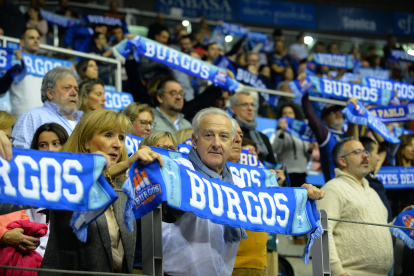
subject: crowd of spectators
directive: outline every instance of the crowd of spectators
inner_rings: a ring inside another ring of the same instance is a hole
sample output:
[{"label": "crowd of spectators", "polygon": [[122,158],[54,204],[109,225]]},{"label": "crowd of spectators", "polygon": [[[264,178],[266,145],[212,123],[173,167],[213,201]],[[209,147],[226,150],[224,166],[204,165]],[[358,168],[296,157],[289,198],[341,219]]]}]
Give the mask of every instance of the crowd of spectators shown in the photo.
[{"label": "crowd of spectators", "polygon": [[[134,160],[159,160],[160,156],[149,150],[148,145],[177,151],[177,144],[192,138],[195,154],[189,166],[204,172],[208,178],[220,176],[234,184],[241,180],[226,174],[225,161],[238,162],[242,147],[254,153],[261,162],[284,163],[292,187],[300,187],[305,183],[311,161],[311,169],[323,174],[326,184],[322,189],[326,192],[326,197],[318,202],[318,207],[328,210],[328,216],[387,224],[402,211],[414,203],[414,193],[410,190],[386,192],[382,183],[375,176],[381,166],[391,164],[386,155],[388,145],[380,135],[371,130],[367,137],[360,137],[358,126],[345,122],[341,106],[312,103],[306,94],[298,102],[289,97],[279,97],[277,103],[269,103],[263,95],[254,91],[232,94],[209,81],[190,76],[143,56],[137,62],[132,54],[122,67],[122,90],[130,93],[135,101],[119,113],[103,110],[106,101],[104,88],[112,71],[105,64],[91,59],[76,60],[76,70],[63,66],[52,69],[43,77],[28,75],[18,83],[13,82],[14,77],[25,68],[18,64],[4,73],[0,81],[0,94],[10,93],[11,113],[0,111],[0,136],[3,158],[7,157],[7,141],[11,140],[13,147],[50,151],[95,152],[107,154],[105,147],[114,148],[119,155],[113,162],[112,177],[124,174]],[[389,70],[389,80],[414,84],[414,68],[409,62],[390,62],[388,58],[392,50],[403,50],[391,33],[381,55],[373,45],[366,53],[360,53],[356,47],[343,52],[338,43],[325,44],[318,41],[310,48],[305,44],[303,32],[299,34],[293,44],[287,46],[281,30],[275,29],[273,33],[273,53],[266,53],[244,44],[245,37],[235,43],[230,51],[225,51],[225,47],[211,40],[213,33],[205,17],[201,19],[198,31],[188,33],[185,27],[178,25],[172,30],[165,24],[164,15],[159,13],[154,24],[148,26],[148,38],[211,64],[221,55],[265,80],[270,89],[291,93],[290,82],[304,77],[307,66],[313,54],[323,53],[352,55],[365,68]],[[200,271],[215,273],[220,260],[224,262],[223,275],[262,275],[267,268],[274,266],[274,251],[266,249],[267,234],[247,231],[248,239],[239,243],[222,245],[221,237],[216,242],[217,235],[224,227],[190,214],[166,208],[163,229],[165,275],[204,275]],[[56,225],[69,225],[71,211],[52,211],[49,215],[51,228],[36,250],[46,258],[42,266],[48,268],[74,268],[82,270],[125,272],[132,273],[134,268],[142,269],[141,232],[130,233],[116,221],[126,198],[119,193],[120,198],[89,230],[88,235],[98,235],[97,228],[108,227],[110,242],[82,245],[71,232]],[[396,241],[392,241],[388,230],[330,222],[329,232],[332,275],[386,275],[390,273],[406,275],[413,269],[413,253]],[[22,53],[45,56],[48,52],[38,47],[50,41],[52,25],[40,16],[45,1],[32,1],[26,14],[20,13],[16,6],[0,2],[0,35],[20,37],[20,50],[15,53],[16,60],[23,60]],[[58,27],[59,46],[115,59],[112,48],[124,39],[133,38],[123,27],[95,24],[86,26]],[[11,221],[30,218],[33,222],[49,222],[39,213],[44,209],[40,208],[0,216],[0,244],[26,251],[35,249],[39,239],[27,236],[18,230],[7,231],[6,226]],[[199,127],[222,131],[227,130],[227,140],[220,146],[227,155],[216,171],[205,150],[208,145],[200,136],[204,134]],[[414,134],[400,136],[402,142],[395,158],[396,166],[411,167],[414,161]],[[316,142],[307,142],[287,132],[285,117],[307,122],[316,137]],[[130,158],[123,156],[125,149],[124,141],[126,132],[144,138],[138,151]],[[278,120],[278,126],[271,138],[256,129],[258,116]],[[318,66],[315,76],[340,80],[347,70]],[[118,122],[110,134],[116,141],[109,146],[94,143],[92,138],[107,133],[110,122]],[[58,245],[62,242],[68,249],[65,254],[94,255],[92,260],[81,260],[72,267],[74,260],[64,260],[64,255]],[[71,9],[67,0],[61,0],[56,14],[78,19],[78,14]],[[104,16],[125,19],[117,10],[118,3],[111,0],[109,12]],[[202,240],[202,234],[215,240],[198,248],[195,244]],[[284,169],[274,171],[282,184],[285,179]],[[112,248],[112,258],[102,255],[108,246]],[[409,122],[398,126],[414,130],[414,125]],[[113,186],[120,188],[123,183],[118,177]],[[15,27],[9,24],[9,17],[16,21]],[[183,226],[195,231],[182,232]],[[227,70],[228,75],[234,79],[233,71]],[[353,97],[348,103],[358,104]],[[352,237],[362,236],[362,242]],[[245,232],[239,233],[239,242]],[[378,246],[368,247],[378,241]],[[268,273],[276,276],[276,270]],[[246,274],[252,269],[255,274]],[[305,186],[311,191],[315,187]],[[324,195],[318,194],[316,200]]]}]

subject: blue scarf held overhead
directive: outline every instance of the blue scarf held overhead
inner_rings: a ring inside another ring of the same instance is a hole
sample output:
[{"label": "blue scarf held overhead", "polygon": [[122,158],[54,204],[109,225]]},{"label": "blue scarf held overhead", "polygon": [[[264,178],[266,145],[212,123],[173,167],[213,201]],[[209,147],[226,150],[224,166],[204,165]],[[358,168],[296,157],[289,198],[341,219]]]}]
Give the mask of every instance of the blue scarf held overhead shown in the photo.
[{"label": "blue scarf held overhead", "polygon": [[402,128],[401,127],[393,126],[393,130],[392,132],[394,136],[398,138],[399,137],[402,135],[409,134],[414,134],[414,132],[413,131]]},{"label": "blue scarf held overhead", "polygon": [[60,27],[68,28],[76,26],[79,26],[82,22],[78,19],[72,18],[46,11],[42,9],[40,13],[45,20],[49,23],[56,25]]},{"label": "blue scarf held overhead", "polygon": [[[397,228],[390,228],[391,233],[396,237],[403,241],[405,245],[407,245],[409,248],[414,250],[414,230],[403,229]],[[411,209],[406,211],[399,214],[395,221],[393,225],[396,226],[400,226],[414,228],[414,209]]]},{"label": "blue scarf held overhead", "polygon": [[361,76],[362,77],[368,77],[380,79],[387,80],[389,79],[390,71],[388,70],[382,69],[364,68],[359,68],[357,74]]},{"label": "blue scarf held overhead", "polygon": [[215,42],[221,45],[224,45],[225,39],[226,36],[229,35],[235,37],[241,38],[247,36],[250,32],[248,28],[238,25],[224,22],[221,24],[216,26],[211,37],[210,41]]},{"label": "blue scarf held overhead", "polygon": [[404,105],[389,106],[381,107],[375,107],[370,109],[369,111],[383,123],[402,122],[410,121],[414,120],[414,104],[406,104]]},{"label": "blue scarf held overhead", "polygon": [[13,148],[13,158],[9,163],[0,157],[0,202],[19,205],[27,205],[49,209],[75,211],[71,224],[75,233],[82,241],[86,241],[87,226],[104,212],[118,197],[111,186],[102,175],[102,171],[106,163],[105,159],[102,155],[74,153],[41,151]]},{"label": "blue scarf held overhead", "polygon": [[[299,235],[311,232],[311,241],[323,234],[315,202],[307,200],[307,190],[303,188],[279,188],[274,174],[266,170],[234,163],[229,166],[232,173],[235,167],[239,174],[243,172],[248,173],[253,183],[259,184],[241,188],[220,178],[205,178],[202,173],[193,170],[185,165],[188,160],[179,159],[185,154],[157,148],[152,149],[160,153],[164,161],[164,167],[160,167],[158,161],[144,167],[135,161],[129,172],[129,180],[124,185],[124,191],[128,197],[125,212],[125,219],[127,226],[131,229],[131,218],[139,218],[155,209],[163,201],[173,208],[188,212],[192,212],[199,217],[208,219],[215,223],[228,225],[234,228],[240,227],[258,232],[279,233],[287,235]],[[306,247],[303,259],[308,262],[310,248]]]},{"label": "blue scarf held overhead", "polygon": [[316,53],[314,54],[313,55],[313,60],[316,64],[320,65],[325,66],[342,69],[353,69],[355,65],[355,59],[350,55],[333,54],[323,53]]},{"label": "blue scarf held overhead", "polygon": [[414,62],[414,56],[410,55],[403,50],[392,50],[388,58],[388,60],[393,61],[391,62],[405,61]]},{"label": "blue scarf held overhead", "polygon": [[191,56],[173,49],[169,47],[144,37],[137,36],[125,43],[121,43],[112,48],[115,56],[120,59],[124,59],[128,57],[132,51],[136,51],[134,55],[137,59],[138,54],[144,56],[149,59],[165,65],[170,68],[198,78],[211,81],[214,84],[218,85],[227,91],[232,92],[238,89],[242,85],[235,80],[227,76],[225,70],[201,60],[191,57]]},{"label": "blue scarf held overhead", "polygon": [[382,137],[388,142],[392,144],[398,144],[402,142],[392,135],[388,128],[376,117],[367,110],[362,104],[358,102],[357,108],[353,103],[348,104],[348,106],[344,108],[342,112],[346,116],[350,123],[367,126],[377,133]]},{"label": "blue scarf held overhead", "polygon": [[396,93],[399,100],[406,100],[413,101],[414,99],[414,85],[408,83],[404,83],[390,80],[385,80],[377,78],[367,77],[363,77],[362,80],[361,85],[367,86],[371,88],[384,89],[388,90],[393,91]]},{"label": "blue scarf held overhead", "polygon": [[[229,59],[225,55],[220,55],[214,60],[213,64],[225,70],[229,69],[229,70],[233,72],[237,81],[243,84],[259,88],[273,89],[274,88],[270,80],[266,77],[261,75],[257,75],[252,73],[247,70],[247,68]],[[259,93],[267,102],[273,106],[277,107],[278,100],[277,96],[265,93]]]},{"label": "blue scarf held overhead", "polygon": [[347,100],[353,97],[364,103],[381,105],[385,106],[389,105],[392,101],[398,100],[396,93],[390,90],[378,88],[374,88],[357,84],[343,82],[330,79],[315,77],[317,76],[309,76],[300,81],[296,80],[292,82],[302,94],[313,88],[313,90],[318,92],[323,95],[336,98],[340,100]]},{"label": "blue scarf held overhead", "polygon": [[287,126],[285,130],[285,131],[302,140],[310,142],[316,141],[316,137],[315,136],[310,128],[305,122],[287,117],[281,117],[281,119],[283,119],[287,122]]}]

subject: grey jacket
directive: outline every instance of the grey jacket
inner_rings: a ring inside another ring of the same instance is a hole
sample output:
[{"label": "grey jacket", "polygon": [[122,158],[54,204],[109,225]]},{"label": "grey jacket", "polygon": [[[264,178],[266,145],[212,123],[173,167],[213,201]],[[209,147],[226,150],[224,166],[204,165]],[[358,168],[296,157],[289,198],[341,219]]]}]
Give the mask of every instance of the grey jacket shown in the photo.
[{"label": "grey jacket", "polygon": [[[161,131],[167,131],[173,134],[178,130],[175,126],[173,121],[166,115],[161,112],[158,108],[155,109],[154,118],[154,122],[156,122],[156,124],[153,129],[152,132],[153,133]],[[180,118],[179,123],[180,129],[192,127],[191,123],[183,117],[185,115],[180,113]]]},{"label": "grey jacket", "polygon": [[[103,214],[88,226],[87,242],[83,243],[74,234],[69,222],[72,217],[73,212],[69,211],[54,211],[50,210],[50,234],[41,268],[88,271],[105,272],[113,272],[113,263],[110,238],[106,216]],[[124,251],[124,256],[122,272],[132,274],[136,240],[136,224],[134,220],[134,231],[130,232],[126,227],[123,219],[124,209],[127,197],[122,190],[122,181],[118,181],[116,192],[119,198],[113,203],[114,212],[121,234]],[[54,275],[55,273],[38,272],[38,276],[49,275]]]}]

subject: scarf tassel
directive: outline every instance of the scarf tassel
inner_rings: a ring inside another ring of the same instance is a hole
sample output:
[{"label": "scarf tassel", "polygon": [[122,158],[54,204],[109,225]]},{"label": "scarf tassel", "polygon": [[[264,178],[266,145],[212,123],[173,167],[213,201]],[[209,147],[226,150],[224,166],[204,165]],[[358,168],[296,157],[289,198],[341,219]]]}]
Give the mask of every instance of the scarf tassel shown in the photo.
[{"label": "scarf tassel", "polygon": [[133,211],[134,203],[134,192],[132,184],[130,180],[130,178],[128,178],[125,182],[123,186],[123,190],[124,192],[127,196],[127,201],[125,205],[124,216],[124,222],[128,230],[131,232],[133,231],[133,222],[135,218]]},{"label": "scarf tassel", "polygon": [[310,251],[312,246],[314,243],[316,238],[320,238],[324,232],[323,228],[319,219],[316,223],[317,225],[318,226],[309,233],[308,234],[308,240],[307,244],[304,249],[304,252],[302,258],[305,264],[308,264],[309,262]]},{"label": "scarf tassel", "polygon": [[84,222],[86,221],[85,216],[85,212],[74,212],[72,218],[70,222],[70,225],[73,229],[73,231],[79,240],[83,242],[86,242],[87,238],[87,224]]},{"label": "scarf tassel", "polygon": [[[396,237],[402,241],[406,245],[411,249],[414,249],[414,242],[413,238],[408,235],[407,234],[405,231],[397,228],[390,228],[390,232]],[[405,230],[408,231],[410,230]]]}]

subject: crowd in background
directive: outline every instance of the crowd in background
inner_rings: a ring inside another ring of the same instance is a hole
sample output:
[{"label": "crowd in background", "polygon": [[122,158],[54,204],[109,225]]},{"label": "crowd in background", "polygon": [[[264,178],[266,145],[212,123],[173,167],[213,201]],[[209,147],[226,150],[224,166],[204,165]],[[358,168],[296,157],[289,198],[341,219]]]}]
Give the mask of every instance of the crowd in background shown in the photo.
[{"label": "crowd in background", "polygon": [[[144,138],[142,145],[155,146],[177,151],[177,145],[191,138],[193,133],[192,119],[203,108],[214,107],[227,112],[237,121],[240,131],[236,150],[244,148],[255,154],[261,162],[285,164],[291,185],[297,187],[305,183],[309,169],[323,174],[326,182],[339,175],[334,169],[343,166],[335,160],[335,145],[346,137],[360,137],[357,127],[345,124],[341,106],[327,105],[320,107],[305,95],[300,102],[295,102],[289,97],[279,97],[276,103],[269,103],[262,94],[254,91],[234,94],[207,81],[190,76],[142,56],[137,62],[131,54],[122,66],[122,90],[131,94],[135,102],[126,107],[121,113],[129,119],[132,127],[130,133],[135,136]],[[10,93],[11,114],[0,112],[0,129],[6,133],[14,147],[59,151],[70,137],[77,123],[85,116],[90,120],[98,118],[93,115],[84,115],[103,108],[106,101],[104,87],[110,83],[112,69],[105,64],[89,59],[75,60],[76,74],[70,69],[62,69],[48,79],[30,76],[17,85],[13,83],[13,77],[23,69],[17,65],[3,74],[0,84],[0,94]],[[164,23],[164,14],[158,14],[155,22],[148,26],[148,38],[209,63],[222,55],[266,80],[271,89],[292,93],[289,82],[302,77],[313,54],[323,53],[352,55],[365,68],[389,70],[389,80],[414,84],[414,67],[408,62],[390,62],[388,58],[392,50],[403,50],[392,33],[388,37],[381,56],[373,45],[364,53],[359,53],[357,46],[342,53],[339,44],[316,42],[311,49],[305,44],[303,32],[297,35],[295,44],[286,45],[282,30],[275,28],[273,34],[273,53],[265,53],[244,43],[246,38],[241,38],[229,48],[212,41],[213,27],[208,25],[207,19],[202,17],[198,30],[188,34],[186,26],[178,25],[172,30]],[[0,16],[7,13],[15,19],[11,25],[6,16],[0,19],[0,35],[19,37],[21,52],[46,56],[51,54],[39,48],[40,44],[50,43],[53,36],[53,27],[43,19],[40,13],[45,1],[32,0],[26,14],[20,14],[18,7],[0,2]],[[414,203],[414,194],[411,190],[385,191],[384,186],[375,176],[381,166],[392,165],[386,156],[388,143],[372,130],[368,135],[372,140],[359,139],[366,150],[357,152],[364,162],[370,155],[376,164],[369,164],[368,185],[375,190],[382,201],[375,201],[375,208],[384,208],[388,224],[406,207]],[[108,26],[100,23],[88,26],[58,27],[59,46],[115,59],[112,48],[126,38],[134,38],[123,26]],[[395,158],[395,166],[410,167],[414,165],[414,135],[407,134],[399,137],[402,142]],[[286,131],[286,122],[282,116],[307,122],[316,136],[316,143],[304,141]],[[413,254],[401,245],[394,245],[394,275],[411,271]],[[0,237],[8,235],[4,224],[14,220],[25,219],[42,222],[47,222],[35,209],[27,213],[19,211],[10,215],[0,216]],[[274,257],[270,251],[258,261],[248,254],[235,261],[239,268],[262,269]],[[257,129],[257,116],[278,120],[278,126],[271,140]],[[348,70],[317,66],[316,76],[340,80]],[[70,6],[68,0],[60,0],[56,14],[74,18],[80,17]],[[110,1],[110,11],[105,16],[124,19],[117,11],[117,1]],[[123,271],[122,256],[114,256],[114,271]],[[394,125],[414,131],[414,124],[407,122],[389,124],[390,131]],[[26,250],[33,249],[37,240],[29,239]],[[40,239],[40,245],[36,250],[43,255],[46,247]],[[242,250],[259,249],[263,248],[249,244]],[[140,242],[138,238],[135,256],[140,256]],[[262,245],[267,236],[258,235],[258,239]],[[115,219],[112,209],[107,216],[108,220]],[[142,263],[136,259],[136,268],[141,268]],[[15,58],[22,59],[20,50]],[[114,252],[125,252],[117,247]],[[342,266],[335,271],[343,273]],[[8,243],[2,237],[1,244]],[[57,214],[53,214],[51,219],[56,218]]]}]

